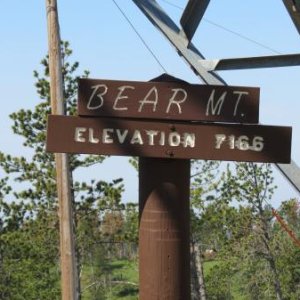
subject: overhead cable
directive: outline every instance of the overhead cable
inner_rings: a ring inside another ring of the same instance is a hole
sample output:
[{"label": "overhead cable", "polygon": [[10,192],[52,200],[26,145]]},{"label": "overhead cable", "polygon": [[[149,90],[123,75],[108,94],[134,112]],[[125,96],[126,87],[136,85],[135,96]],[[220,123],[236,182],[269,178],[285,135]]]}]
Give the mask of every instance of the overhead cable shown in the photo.
[{"label": "overhead cable", "polygon": [[137,30],[134,25],[130,20],[122,9],[117,3],[115,0],[112,0],[115,5],[121,13],[125,19],[128,23],[139,38],[142,42],[146,48],[150,53],[152,56],[156,61],[165,73],[168,73],[165,68],[162,64],[158,58],[151,49],[141,35]]},{"label": "overhead cable", "polygon": [[[227,27],[224,26],[217,23],[206,18],[203,18],[203,21],[221,29],[230,33],[240,38],[257,45],[274,53],[278,54],[282,54],[282,53],[264,44],[257,41],[242,34],[227,28]],[[167,4],[176,8],[183,11],[184,9],[181,7],[167,0],[160,0]]]}]

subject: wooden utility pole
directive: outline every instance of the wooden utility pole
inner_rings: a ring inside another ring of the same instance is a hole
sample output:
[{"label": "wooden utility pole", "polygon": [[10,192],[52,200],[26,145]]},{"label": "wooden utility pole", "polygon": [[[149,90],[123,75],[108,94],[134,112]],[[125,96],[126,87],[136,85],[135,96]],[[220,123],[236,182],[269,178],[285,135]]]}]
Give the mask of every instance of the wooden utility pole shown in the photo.
[{"label": "wooden utility pole", "polygon": [[[57,190],[59,206],[60,230],[60,247],[61,269],[62,300],[74,300],[79,298],[78,294],[78,275],[76,263],[75,246],[73,228],[73,215],[72,206],[73,194],[71,190],[71,178],[68,155],[67,154],[55,153],[56,174],[57,184]],[[50,85],[50,93],[52,114],[64,115],[64,93],[62,71],[62,64],[59,29],[57,2],[56,0],[46,0],[47,17],[48,27],[49,61]]]}]

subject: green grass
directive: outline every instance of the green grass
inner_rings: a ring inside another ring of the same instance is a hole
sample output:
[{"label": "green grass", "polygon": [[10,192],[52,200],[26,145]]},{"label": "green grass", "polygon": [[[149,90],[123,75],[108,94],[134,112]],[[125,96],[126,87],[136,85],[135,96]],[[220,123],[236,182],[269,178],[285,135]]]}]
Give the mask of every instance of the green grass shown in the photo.
[{"label": "green grass", "polygon": [[208,260],[210,261],[205,261],[203,265],[203,271],[205,275],[209,274],[209,273],[213,267],[218,265],[219,263],[219,261],[215,260]]},{"label": "green grass", "polygon": [[[85,289],[92,284],[93,272],[95,272],[95,267],[90,266],[86,266],[83,268],[81,284],[84,292],[82,296],[82,300],[138,300],[138,266],[137,261],[119,260],[106,261],[102,269],[103,274],[102,280],[105,277],[107,281],[105,286],[99,287],[99,293],[95,292],[95,291],[95,287]],[[240,291],[239,277],[238,273],[232,277],[231,284],[231,291],[234,300],[247,300]],[[203,265],[204,273],[206,277],[214,267],[219,265],[223,262],[216,260],[211,260],[209,261],[205,261]],[[92,293],[92,288],[94,292]]]},{"label": "green grass", "polygon": [[115,260],[110,262],[106,262],[102,267],[101,274],[101,282],[98,286],[94,285],[90,286],[93,282],[93,278],[95,277],[95,271],[96,273],[95,267],[87,266],[83,269],[81,281],[81,288],[83,292],[82,296],[82,300],[134,300],[138,299],[138,269],[136,261],[119,260]]},{"label": "green grass", "polygon": [[119,260],[113,262],[110,264],[113,270],[112,275],[112,280],[117,283],[113,285],[109,299],[113,300],[117,299],[128,300],[134,300],[138,299],[138,269],[136,260],[134,262],[123,260]]}]

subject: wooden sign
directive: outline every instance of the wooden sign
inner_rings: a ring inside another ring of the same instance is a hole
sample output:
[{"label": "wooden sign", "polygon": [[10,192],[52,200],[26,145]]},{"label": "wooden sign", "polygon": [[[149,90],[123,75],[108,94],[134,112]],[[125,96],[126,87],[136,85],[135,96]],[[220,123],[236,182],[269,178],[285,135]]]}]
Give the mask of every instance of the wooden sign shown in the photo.
[{"label": "wooden sign", "polygon": [[169,158],[240,161],[289,163],[291,148],[291,127],[266,126],[258,125],[210,124],[197,123],[161,122],[100,118],[85,118],[50,115],[48,120],[47,151],[52,152],[116,155]]},{"label": "wooden sign", "polygon": [[145,82],[80,79],[78,93],[78,115],[84,116],[118,117],[152,119],[186,120],[239,123],[258,123],[259,109],[259,88],[225,86],[197,85],[180,82]]}]

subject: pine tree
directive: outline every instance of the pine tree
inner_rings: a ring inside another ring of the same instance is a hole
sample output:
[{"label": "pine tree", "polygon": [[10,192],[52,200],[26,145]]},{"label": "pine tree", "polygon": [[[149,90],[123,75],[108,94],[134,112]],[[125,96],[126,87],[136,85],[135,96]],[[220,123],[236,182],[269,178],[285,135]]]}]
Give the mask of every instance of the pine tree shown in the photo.
[{"label": "pine tree", "polygon": [[[24,140],[23,145],[29,154],[25,156],[14,156],[0,152],[0,177],[0,209],[1,218],[0,227],[0,299],[60,299],[59,248],[57,205],[54,156],[45,152],[46,124],[47,116],[50,112],[49,73],[48,56],[41,61],[42,73],[34,71],[35,84],[39,98],[37,105],[32,109],[22,109],[10,115],[14,134],[21,136]],[[100,203],[107,202],[106,206],[110,205],[105,195],[109,192],[115,191],[114,195],[120,200],[120,193],[124,190],[122,180],[117,180],[110,183],[92,180],[88,182],[74,182],[72,188],[76,200],[74,204],[77,224],[77,242],[81,256],[85,254],[85,240],[92,240],[96,238],[100,217],[98,211]],[[69,62],[72,52],[68,42],[62,42],[63,71],[65,104],[67,115],[72,115],[76,114],[77,90],[77,80],[79,76],[75,74],[79,66],[78,62]],[[70,160],[71,173],[79,168],[84,168],[103,162],[105,156],[77,155],[71,155]],[[82,77],[87,77],[89,73],[85,70]],[[80,262],[85,262],[82,256]],[[85,230],[86,236],[81,232]]]}]

